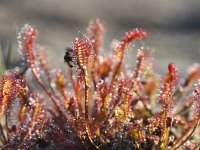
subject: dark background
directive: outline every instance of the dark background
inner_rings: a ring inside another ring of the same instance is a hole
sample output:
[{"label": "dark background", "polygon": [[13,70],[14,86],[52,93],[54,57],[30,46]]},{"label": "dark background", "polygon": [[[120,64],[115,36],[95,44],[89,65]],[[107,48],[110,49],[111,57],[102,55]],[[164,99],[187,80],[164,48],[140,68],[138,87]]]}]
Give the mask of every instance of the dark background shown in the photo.
[{"label": "dark background", "polygon": [[[200,0],[0,0],[0,37],[2,41],[11,38],[13,39],[13,59],[19,58],[16,47],[16,32],[26,23],[35,25],[39,31],[38,43],[46,47],[49,61],[53,67],[57,67],[64,68],[63,56],[65,47],[71,45],[71,41],[82,33],[86,33],[86,30],[88,23],[91,19],[100,18],[104,23],[106,27],[106,36],[104,42],[105,54],[110,48],[110,44],[114,38],[115,39],[119,40],[123,37],[125,32],[133,28],[138,27],[143,28],[149,31],[151,35],[149,39],[137,44],[140,45],[148,46],[152,49],[155,49],[155,67],[158,72],[166,72],[168,63],[172,62],[176,63],[181,73],[185,72],[186,68],[195,62],[199,62],[200,50]],[[133,47],[129,53],[128,60],[135,59],[136,48]]]}]

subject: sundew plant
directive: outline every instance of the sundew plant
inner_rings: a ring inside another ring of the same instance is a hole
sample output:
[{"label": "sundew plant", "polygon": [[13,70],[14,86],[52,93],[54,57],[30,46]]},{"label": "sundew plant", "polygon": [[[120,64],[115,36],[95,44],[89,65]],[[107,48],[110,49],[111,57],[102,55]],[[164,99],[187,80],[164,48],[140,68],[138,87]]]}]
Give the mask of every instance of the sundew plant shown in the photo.
[{"label": "sundew plant", "polygon": [[[61,60],[64,58],[65,66],[65,70],[57,69],[52,69],[47,60],[46,50],[37,43],[38,31],[34,26],[26,24],[21,29],[17,36],[18,50],[22,57],[25,66],[11,70],[7,70],[1,75],[0,92],[0,149],[4,150],[25,149],[38,149],[95,150],[95,149],[104,150],[177,150],[175,149],[192,150],[199,149],[200,143],[200,129],[199,125],[200,119],[200,65],[196,63],[190,67],[184,76],[184,79],[179,79],[178,73],[175,63],[166,64],[166,74],[163,76],[158,75],[154,70],[153,66],[152,51],[145,47],[142,47],[137,50],[136,66],[133,70],[127,69],[125,57],[129,47],[136,41],[141,40],[145,42],[145,38],[149,38],[149,33],[142,29],[136,28],[127,32],[120,42],[116,43],[110,54],[106,56],[101,55],[103,49],[102,45],[104,38],[104,26],[98,19],[90,22],[87,34],[74,39],[72,43],[72,47],[67,47],[66,50],[58,54]],[[30,80],[31,75],[35,80]]]}]

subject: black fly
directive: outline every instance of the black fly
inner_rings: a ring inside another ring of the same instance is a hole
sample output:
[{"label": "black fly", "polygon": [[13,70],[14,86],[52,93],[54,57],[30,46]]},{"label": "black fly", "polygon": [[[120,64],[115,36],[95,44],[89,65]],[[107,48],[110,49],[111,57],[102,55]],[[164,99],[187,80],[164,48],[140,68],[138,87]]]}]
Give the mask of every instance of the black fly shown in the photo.
[{"label": "black fly", "polygon": [[73,53],[73,49],[69,47],[67,47],[66,50],[64,58],[64,61],[68,63],[66,64],[70,65],[68,66],[72,68],[75,66]]}]

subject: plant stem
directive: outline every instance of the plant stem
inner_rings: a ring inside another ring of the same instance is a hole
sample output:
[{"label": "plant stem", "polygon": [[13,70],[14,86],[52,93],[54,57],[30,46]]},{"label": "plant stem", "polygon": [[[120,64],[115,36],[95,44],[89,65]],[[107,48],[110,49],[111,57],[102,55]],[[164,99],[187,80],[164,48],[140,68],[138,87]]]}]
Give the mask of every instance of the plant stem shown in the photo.
[{"label": "plant stem", "polygon": [[[180,146],[181,148],[181,144],[182,145],[191,137],[199,123],[200,119],[199,119],[196,121],[195,119],[196,123],[193,127],[193,128],[188,128],[188,130],[186,130],[184,134],[182,134],[184,135],[180,137],[174,145],[173,144],[172,150],[175,150],[179,148]],[[190,134],[188,136],[188,133]],[[185,140],[182,139],[186,138],[185,139]],[[178,143],[181,142],[180,144]],[[189,133],[190,132],[191,131],[191,133]],[[191,130],[192,129],[192,131]]]},{"label": "plant stem", "polygon": [[2,136],[2,139],[1,141],[4,145],[6,143],[6,139],[5,134],[4,134],[2,125],[0,123],[0,132]]},{"label": "plant stem", "polygon": [[49,90],[46,88],[38,74],[34,66],[32,65],[31,64],[31,69],[33,73],[33,74],[37,80],[39,84],[44,90],[49,97],[50,97],[56,108],[59,112],[59,113],[63,112],[60,110],[60,108],[57,102],[56,101],[56,100]]},{"label": "plant stem", "polygon": [[89,87],[87,83],[87,81],[86,77],[87,79],[86,74],[84,70],[84,78],[85,82],[84,80],[85,84],[85,119],[88,119],[88,97]]},{"label": "plant stem", "polygon": [[8,118],[7,109],[4,111],[6,112],[5,115],[5,121],[6,129],[7,139],[9,139],[9,131],[8,122]]}]

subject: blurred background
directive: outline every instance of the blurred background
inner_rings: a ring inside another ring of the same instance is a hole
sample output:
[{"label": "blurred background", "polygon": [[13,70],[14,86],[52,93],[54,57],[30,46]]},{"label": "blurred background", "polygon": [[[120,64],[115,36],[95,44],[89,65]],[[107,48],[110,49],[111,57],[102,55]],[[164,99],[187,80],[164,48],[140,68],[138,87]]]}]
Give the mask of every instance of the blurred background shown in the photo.
[{"label": "blurred background", "polygon": [[[35,25],[39,31],[38,43],[46,47],[49,61],[54,69],[54,67],[64,68],[64,62],[63,58],[66,46],[70,46],[73,39],[82,33],[85,34],[89,21],[92,19],[98,18],[103,21],[106,28],[104,44],[104,51],[107,52],[111,49],[110,44],[113,39],[120,40],[124,35],[126,31],[136,27],[143,28],[150,32],[151,37],[143,42],[139,42],[138,45],[143,45],[155,50],[155,69],[161,73],[166,72],[168,63],[172,62],[176,63],[181,73],[185,72],[187,67],[196,62],[200,62],[200,0],[167,0],[163,1],[159,0],[0,0],[0,29],[1,47],[5,48],[10,39],[12,39],[12,50],[13,48],[12,59],[15,61],[20,58],[19,54],[17,53],[16,36],[17,31],[26,23]],[[131,60],[135,59],[136,48],[133,47],[133,49],[127,57]]]}]

